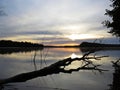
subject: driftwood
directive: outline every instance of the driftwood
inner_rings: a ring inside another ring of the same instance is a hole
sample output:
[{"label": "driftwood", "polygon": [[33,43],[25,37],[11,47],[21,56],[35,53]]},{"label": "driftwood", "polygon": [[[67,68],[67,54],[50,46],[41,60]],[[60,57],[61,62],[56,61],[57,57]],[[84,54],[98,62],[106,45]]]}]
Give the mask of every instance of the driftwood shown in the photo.
[{"label": "driftwood", "polygon": [[[87,56],[93,52],[89,52],[89,53],[84,54],[83,57],[79,58],[75,58],[73,59],[70,57],[63,60],[57,62],[49,66],[45,67],[42,69],[30,72],[24,73],[19,74],[9,78],[0,80],[0,85],[6,84],[9,83],[22,82],[26,82],[24,81],[30,80],[34,78],[45,76],[53,74],[59,74],[60,72],[65,73],[72,73],[73,71],[86,70],[98,70],[99,72],[103,71],[107,71],[106,70],[100,69],[97,67],[101,65],[95,65],[88,59],[94,59],[99,60],[103,57],[107,57],[106,56],[94,57],[96,56],[90,57]],[[82,61],[86,63],[84,65],[79,67],[76,69],[65,70],[65,67],[69,65],[74,61],[80,61],[82,60]]]}]

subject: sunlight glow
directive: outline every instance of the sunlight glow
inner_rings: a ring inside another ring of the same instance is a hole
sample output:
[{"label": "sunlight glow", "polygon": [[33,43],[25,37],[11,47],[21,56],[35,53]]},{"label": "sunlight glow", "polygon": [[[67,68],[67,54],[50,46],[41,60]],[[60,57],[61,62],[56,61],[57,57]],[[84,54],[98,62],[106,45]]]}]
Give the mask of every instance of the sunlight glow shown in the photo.
[{"label": "sunlight glow", "polygon": [[91,34],[73,34],[66,36],[66,37],[74,41],[78,39],[91,39],[102,38],[102,37],[97,35]]},{"label": "sunlight glow", "polygon": [[[67,24],[56,27],[56,29],[61,30],[63,30],[63,34],[65,32],[72,34],[73,33],[76,32],[81,32],[81,30],[85,30],[83,31],[86,32],[86,30],[90,29],[88,27],[91,25],[85,24],[75,23],[77,24]],[[71,32],[72,32],[72,33],[71,33]]]},{"label": "sunlight glow", "polygon": [[72,59],[79,57],[74,53],[72,53],[71,58]]}]

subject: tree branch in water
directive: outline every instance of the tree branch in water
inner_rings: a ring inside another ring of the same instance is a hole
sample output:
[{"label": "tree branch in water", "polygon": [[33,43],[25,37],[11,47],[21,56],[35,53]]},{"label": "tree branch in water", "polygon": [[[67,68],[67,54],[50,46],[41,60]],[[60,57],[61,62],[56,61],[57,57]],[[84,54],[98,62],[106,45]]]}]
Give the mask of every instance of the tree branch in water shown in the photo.
[{"label": "tree branch in water", "polygon": [[[99,60],[100,58],[107,57],[105,56],[101,56],[97,57],[93,56],[94,57],[89,57],[89,53],[90,54],[93,52],[89,52],[85,54],[84,53],[83,57],[79,58],[75,58],[73,59],[70,57],[63,60],[62,60],[50,65],[50,66],[45,67],[42,69],[30,72],[24,73],[19,74],[9,78],[0,80],[0,85],[10,83],[20,82],[24,82],[28,80],[30,80],[34,78],[45,76],[53,74],[59,74],[60,72],[65,73],[71,73],[75,71],[84,70],[96,70],[100,72],[105,71],[107,70],[100,69],[97,67],[101,65],[94,65],[92,61],[88,60],[91,59]],[[71,69],[67,70],[64,68],[69,65],[73,62],[75,61],[83,61],[85,64],[84,65],[79,67],[75,69]]]}]

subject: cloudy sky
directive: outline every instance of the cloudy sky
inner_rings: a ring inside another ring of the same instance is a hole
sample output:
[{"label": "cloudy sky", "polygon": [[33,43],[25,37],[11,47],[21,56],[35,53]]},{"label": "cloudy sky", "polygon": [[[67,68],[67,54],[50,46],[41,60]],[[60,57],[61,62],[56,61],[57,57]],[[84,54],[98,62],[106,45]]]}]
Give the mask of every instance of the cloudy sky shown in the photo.
[{"label": "cloudy sky", "polygon": [[83,41],[93,41],[96,39],[103,39],[103,42],[113,43],[117,43],[118,41],[117,39],[112,36],[108,33],[108,29],[104,27],[101,23],[103,21],[107,19],[109,19],[110,18],[104,15],[105,11],[105,9],[109,9],[110,7],[109,6],[111,2],[108,0],[0,0],[0,8],[4,10],[7,15],[3,16],[0,16],[0,40],[5,39],[5,40],[26,41],[41,43],[45,44],[45,45],[70,44],[78,44],[82,42]]}]

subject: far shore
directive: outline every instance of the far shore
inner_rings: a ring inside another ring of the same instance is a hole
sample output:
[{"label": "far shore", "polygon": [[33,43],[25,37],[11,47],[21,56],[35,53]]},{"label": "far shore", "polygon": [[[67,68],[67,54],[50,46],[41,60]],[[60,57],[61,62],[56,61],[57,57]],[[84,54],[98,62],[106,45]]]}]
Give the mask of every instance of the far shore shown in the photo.
[{"label": "far shore", "polygon": [[114,48],[112,47],[116,48],[120,48],[120,44],[103,44],[99,43],[85,42],[80,43],[82,44],[74,45],[66,45],[62,46],[58,45],[60,46],[50,45],[45,45],[36,43],[26,42],[20,42],[8,40],[0,40],[0,48],[80,48],[84,47],[89,48],[95,48],[93,47],[98,48],[104,48],[102,47],[107,48]]}]

